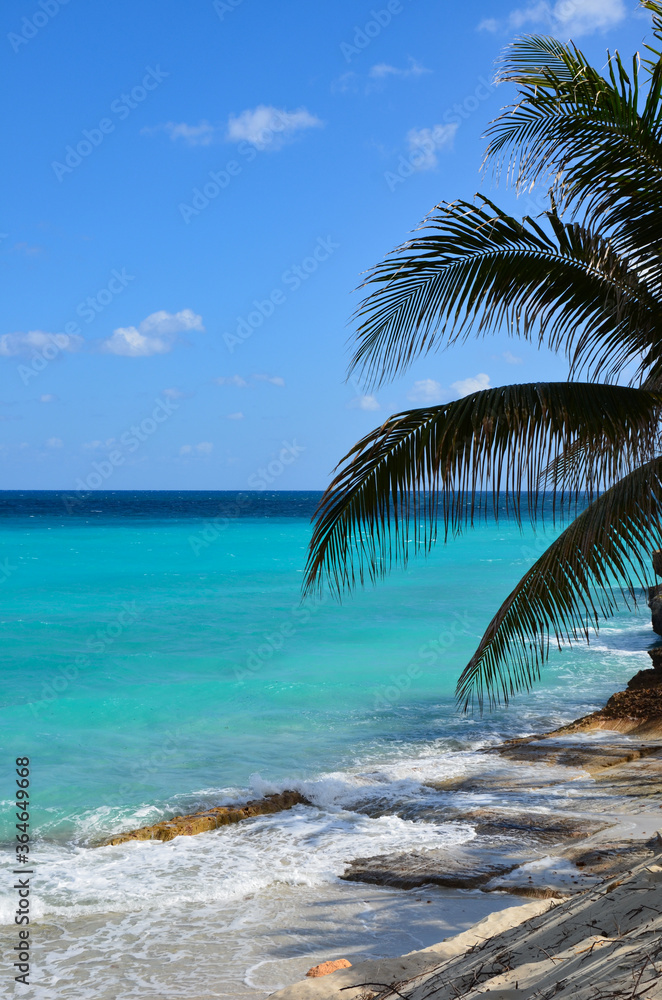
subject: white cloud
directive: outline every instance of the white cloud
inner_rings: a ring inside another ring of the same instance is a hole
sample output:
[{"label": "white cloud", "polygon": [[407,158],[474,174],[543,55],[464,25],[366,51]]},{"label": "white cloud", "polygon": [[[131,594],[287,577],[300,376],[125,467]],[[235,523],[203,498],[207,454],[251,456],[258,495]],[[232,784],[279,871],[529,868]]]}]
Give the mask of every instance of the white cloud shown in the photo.
[{"label": "white cloud", "polygon": [[448,395],[447,390],[444,389],[439,382],[429,378],[415,382],[408,396],[409,400],[426,404],[433,404],[442,402],[444,397]]},{"label": "white cloud", "polygon": [[244,415],[242,411],[238,411],[226,415],[226,419],[233,420],[240,420],[244,419]]},{"label": "white cloud", "polygon": [[246,388],[248,385],[247,381],[237,374],[232,376],[224,376],[214,379],[216,384],[224,386],[234,386],[240,388]]},{"label": "white cloud", "polygon": [[25,242],[18,242],[13,245],[12,250],[21,253],[23,253],[27,256],[35,256],[41,254],[43,251],[43,247],[36,245],[32,246]]},{"label": "white cloud", "polygon": [[231,115],[228,120],[227,139],[232,142],[246,141],[260,149],[270,148],[273,150],[281,148],[286,140],[301,130],[323,126],[321,120],[304,108],[288,111],[271,106],[260,105],[254,109],[247,109],[235,117]]},{"label": "white cloud", "polygon": [[380,409],[380,405],[374,395],[358,395],[351,400],[351,402],[347,405],[351,408],[358,408],[367,411],[374,411]]},{"label": "white cloud", "polygon": [[559,0],[552,2],[545,0],[538,0],[523,7],[513,9],[504,22],[489,17],[480,22],[477,29],[492,32],[500,30],[511,31],[526,30],[540,26],[546,30],[565,39],[608,29],[624,20],[627,15],[625,0]]},{"label": "white cloud", "polygon": [[[233,386],[239,388],[248,388],[249,382],[240,375],[236,374],[231,376],[224,376],[218,377],[213,380],[216,384],[223,386]],[[285,380],[280,376],[274,376],[267,374],[257,373],[250,376],[254,381],[266,382],[276,386],[285,387]]]},{"label": "white cloud", "polygon": [[203,331],[202,318],[188,309],[172,314],[162,310],[151,314],[136,327],[119,328],[114,331],[111,337],[101,342],[101,351],[127,357],[145,357],[167,353],[172,349],[179,333],[191,330]]},{"label": "white cloud", "polygon": [[334,93],[359,93],[358,80],[358,75],[353,71],[348,71],[331,83],[331,91]]},{"label": "white cloud", "polygon": [[374,79],[383,79],[392,76],[403,78],[419,76],[432,73],[432,71],[423,66],[414,59],[410,57],[408,67],[404,69],[396,67],[386,63],[375,64],[369,71],[369,76]]},{"label": "white cloud", "polygon": [[112,437],[104,441],[94,440],[83,443],[82,448],[85,450],[97,450],[101,448],[107,449],[111,448],[117,444],[116,438]]},{"label": "white cloud", "polygon": [[509,364],[518,365],[523,363],[523,359],[519,356],[515,355],[510,351],[506,351],[502,353],[503,359]]},{"label": "white cloud", "polygon": [[63,447],[63,440],[57,437],[52,437],[47,440],[46,444],[48,448],[54,449],[58,449]]},{"label": "white cloud", "polygon": [[172,388],[167,388],[162,391],[162,395],[169,399],[174,400],[184,397],[184,392],[176,387],[170,387]]},{"label": "white cloud", "polygon": [[40,396],[40,402],[46,404],[56,402],[58,398],[56,395],[50,394],[44,394]]},{"label": "white cloud", "polygon": [[141,134],[152,135],[160,131],[165,131],[172,141],[182,140],[190,146],[207,146],[222,135],[222,130],[203,119],[198,125],[190,125],[184,122],[178,123],[172,121],[153,127],[146,127],[141,130]]},{"label": "white cloud", "polygon": [[458,127],[456,123],[442,125],[436,125],[431,128],[411,129],[407,134],[407,140],[409,148],[409,161],[416,170],[427,170],[435,168],[438,162],[437,154],[440,150],[451,147]]},{"label": "white cloud", "polygon": [[475,376],[454,382],[451,387],[460,397],[465,396],[472,393],[490,388],[490,377],[484,373],[480,373]]},{"label": "white cloud", "polygon": [[179,450],[179,455],[188,455],[194,452],[201,454],[210,454],[213,450],[214,446],[213,443],[204,441],[195,445],[187,444],[182,445]]},{"label": "white cloud", "polygon": [[25,333],[17,332],[0,336],[0,356],[8,357],[26,354],[41,353],[49,360],[63,351],[70,352],[79,351],[85,340],[79,335],[68,335],[61,333],[52,334],[41,331],[30,331]]}]

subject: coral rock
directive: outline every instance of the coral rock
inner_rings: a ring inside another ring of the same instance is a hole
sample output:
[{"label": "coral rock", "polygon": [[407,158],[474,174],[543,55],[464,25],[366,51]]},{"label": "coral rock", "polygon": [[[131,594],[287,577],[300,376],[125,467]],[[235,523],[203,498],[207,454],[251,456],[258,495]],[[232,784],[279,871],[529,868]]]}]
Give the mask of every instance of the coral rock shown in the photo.
[{"label": "coral rock", "polygon": [[662,635],[662,584],[649,589],[648,598],[648,605],[651,610],[653,630],[659,635]]},{"label": "coral rock", "polygon": [[653,662],[653,670],[662,676],[662,645],[659,645],[647,651],[649,656]]},{"label": "coral rock", "polygon": [[654,665],[652,669],[641,670],[628,681],[627,690],[630,691],[641,689],[652,688],[662,686],[662,663],[658,660],[654,660]]},{"label": "coral rock", "polygon": [[643,688],[618,692],[611,696],[601,713],[607,718],[621,718],[625,717],[641,719],[659,718],[662,714],[662,689],[658,686],[651,688]]},{"label": "coral rock", "polygon": [[347,968],[351,967],[351,963],[346,958],[333,961],[327,961],[309,969],[305,976],[310,977],[318,977],[327,975],[341,968]]},{"label": "coral rock", "polygon": [[289,809],[298,804],[309,805],[309,801],[296,791],[287,790],[280,793],[269,795],[259,800],[250,801],[242,806],[214,807],[200,813],[183,816],[177,816],[169,820],[118,835],[105,842],[106,845],[117,845],[130,840],[157,840],[165,842],[182,835],[189,836],[239,822],[250,817],[270,814]]}]

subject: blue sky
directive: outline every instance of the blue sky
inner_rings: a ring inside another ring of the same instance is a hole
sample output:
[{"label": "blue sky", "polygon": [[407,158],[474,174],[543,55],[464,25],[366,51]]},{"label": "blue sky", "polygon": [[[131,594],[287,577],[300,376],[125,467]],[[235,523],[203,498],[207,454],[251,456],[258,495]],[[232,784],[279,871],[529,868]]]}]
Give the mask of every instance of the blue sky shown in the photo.
[{"label": "blue sky", "polygon": [[584,0],[450,3],[445,0],[320,0],[204,0],[86,4],[80,0],[6,0],[1,11],[6,134],[0,241],[3,310],[0,330],[2,487],[6,489],[318,489],[326,486],[333,466],[358,438],[395,411],[460,395],[474,386],[566,377],[565,361],[503,336],[474,341],[420,361],[402,378],[371,396],[345,380],[351,317],[361,274],[401,241],[436,203],[484,191],[513,208],[513,193],[493,190],[480,176],[484,128],[513,92],[489,86],[500,50],[517,32],[533,30],[574,37],[600,66],[607,46],[629,54],[641,45],[649,24],[633,0]]}]

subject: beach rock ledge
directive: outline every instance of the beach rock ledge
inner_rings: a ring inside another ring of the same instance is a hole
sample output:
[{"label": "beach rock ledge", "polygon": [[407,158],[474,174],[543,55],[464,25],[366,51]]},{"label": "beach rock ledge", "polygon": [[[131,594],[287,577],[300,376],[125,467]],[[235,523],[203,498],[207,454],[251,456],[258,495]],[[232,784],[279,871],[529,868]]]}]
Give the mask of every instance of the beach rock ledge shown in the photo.
[{"label": "beach rock ledge", "polygon": [[257,800],[251,800],[243,805],[216,807],[197,813],[181,816],[176,816],[153,825],[125,832],[109,839],[99,846],[113,846],[132,840],[155,840],[166,842],[178,836],[189,836],[213,830],[223,826],[230,825],[255,816],[266,815],[289,809],[296,805],[310,805],[309,801],[297,791],[286,790]]}]

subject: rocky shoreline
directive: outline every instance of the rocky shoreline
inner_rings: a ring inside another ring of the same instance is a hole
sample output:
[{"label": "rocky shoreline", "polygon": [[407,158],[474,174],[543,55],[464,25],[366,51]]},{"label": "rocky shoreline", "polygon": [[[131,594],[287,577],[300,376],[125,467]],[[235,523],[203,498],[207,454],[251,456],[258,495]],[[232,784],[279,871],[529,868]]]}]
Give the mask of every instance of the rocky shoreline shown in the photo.
[{"label": "rocky shoreline", "polygon": [[[653,650],[653,668],[641,671],[600,710],[550,733],[507,741],[487,751],[497,757],[527,765],[546,765],[556,774],[559,769],[580,769],[589,779],[600,801],[621,800],[624,810],[620,818],[595,811],[591,816],[575,817],[484,807],[463,815],[479,829],[512,838],[512,862],[490,861],[483,849],[472,857],[470,845],[456,856],[453,866],[442,852],[429,851],[351,860],[343,878],[416,890],[431,885],[507,893],[532,900],[494,913],[467,930],[432,947],[393,958],[364,961],[321,978],[303,980],[273,994],[273,1000],[481,1000],[486,996],[499,1000],[617,1000],[662,1000],[662,833],[662,680],[662,650]],[[445,782],[447,788],[481,788],[481,777]],[[527,837],[526,857],[516,860],[520,837]],[[537,841],[539,858],[532,858],[531,844]],[[498,787],[486,777],[483,788]]]},{"label": "rocky shoreline", "polygon": [[[480,751],[479,770],[424,784],[441,795],[429,803],[400,803],[395,809],[402,818],[470,824],[476,838],[451,849],[435,848],[347,859],[343,881],[425,892],[425,887],[508,894],[519,904],[494,913],[469,930],[433,947],[396,958],[367,961],[301,982],[273,995],[281,1000],[322,1000],[329,998],[436,1000],[474,999],[488,992],[500,1000],[547,1000],[551,995],[593,1000],[626,995],[635,1000],[662,1000],[662,963],[657,953],[662,927],[662,776],[662,645],[650,651],[651,667],[639,670],[600,710],[550,732],[509,740]],[[116,835],[104,843],[113,846],[133,839],[167,841],[312,803],[298,791],[288,790],[261,799],[208,809]],[[325,956],[332,965],[343,959],[342,953]],[[494,769],[483,765],[487,757],[495,761]],[[374,806],[357,807],[375,816]],[[646,948],[655,944],[650,962]]]},{"label": "rocky shoreline", "polygon": [[602,1000],[658,1000],[662,995],[662,964],[660,960],[662,933],[662,853],[656,853],[639,863],[625,863],[618,874],[566,900],[538,900],[494,913],[464,932],[423,951],[415,951],[396,958],[361,962],[350,968],[341,968],[322,979],[307,979],[272,994],[273,1000],[440,1000],[478,1000],[487,996],[496,1000]]},{"label": "rocky shoreline", "polygon": [[[622,837],[604,842],[604,832],[618,827],[617,817],[584,811],[579,815],[513,809],[506,801],[499,805],[458,812],[457,818],[470,822],[477,834],[490,834],[499,844],[491,851],[483,845],[473,848],[471,843],[455,851],[452,859],[441,849],[352,859],[342,879],[412,889],[427,885],[508,893],[531,898],[566,898],[590,880],[602,877],[613,860],[614,871],[620,866],[619,854],[630,842]],[[650,834],[662,823],[662,811],[656,817],[655,810],[662,809],[662,649],[650,651],[654,667],[637,672],[624,691],[613,694],[604,708],[552,732],[510,740],[482,752],[519,763],[541,765],[563,771],[575,769],[591,777],[596,794],[603,800],[620,800],[628,815],[652,813]],[[433,787],[447,791],[489,795],[507,790],[504,778],[488,775],[442,781]],[[639,862],[652,857],[661,845],[654,839],[637,847]],[[553,852],[557,867],[534,875],[536,860]],[[563,776],[548,779],[550,797],[564,782]],[[602,731],[612,734],[609,739],[590,740],[590,734]],[[520,783],[533,780],[525,768]]]},{"label": "rocky shoreline", "polygon": [[[443,851],[425,851],[352,859],[342,877],[347,880],[415,889],[429,885],[510,893],[535,900],[492,914],[467,931],[427,949],[390,959],[368,961],[333,972],[327,978],[301,981],[272,995],[279,1000],[460,1000],[477,1000],[487,995],[499,1000],[571,1000],[609,1000],[626,996],[630,1000],[662,1000],[662,735],[662,648],[649,651],[653,666],[635,673],[624,691],[613,694],[604,708],[551,732],[507,741],[486,751],[496,757],[523,765],[547,765],[552,773],[574,769],[588,777],[594,802],[620,802],[621,816],[594,807],[591,815],[575,816],[519,810],[502,805],[475,808],[462,814],[479,832],[496,834],[502,846],[492,859],[484,849],[472,855],[471,843],[450,861]],[[489,775],[440,782],[449,791],[495,791],[500,778]],[[654,630],[662,636],[662,585],[649,591]],[[655,571],[662,577],[662,551],[654,555]]]},{"label": "rocky shoreline", "polygon": [[[450,851],[439,848],[348,859],[341,880],[411,890],[430,886],[487,892],[505,892],[525,898],[564,899],[622,867],[624,857],[629,865],[651,859],[660,846],[653,835],[662,823],[662,806],[662,647],[649,652],[653,666],[634,675],[624,691],[613,694],[603,709],[551,732],[507,741],[480,752],[516,765],[519,771],[482,773],[427,783],[438,792],[490,798],[494,804],[473,807],[445,806],[442,815],[435,806],[430,820],[470,823],[477,838]],[[313,804],[298,791],[288,790],[241,804],[213,808],[121,833],[105,841],[105,845],[123,844],[131,840],[171,841],[174,837],[195,835],[250,818]],[[532,785],[557,797],[580,773],[590,779],[586,802],[580,796],[577,810],[563,811],[526,807],[516,793]],[[633,848],[623,830],[623,817],[612,814],[616,800],[629,823],[638,816],[651,815],[645,833]],[[552,856],[554,863],[539,869],[540,859]],[[428,814],[418,808],[414,816],[424,820]],[[540,767],[549,768],[549,777],[541,776]],[[598,810],[588,799],[598,799]]]},{"label": "rocky shoreline", "polygon": [[[342,880],[410,889],[431,885],[457,889],[480,889],[485,892],[503,891],[538,898],[561,898],[574,888],[568,881],[532,879],[528,867],[538,857],[553,849],[556,856],[577,861],[583,877],[602,872],[603,858],[576,855],[578,841],[592,842],[615,821],[592,813],[575,815],[514,808],[504,798],[505,780],[498,775],[487,774],[429,783],[436,791],[496,795],[502,800],[492,807],[444,809],[443,820],[469,822],[477,834],[499,842],[493,850],[482,843],[455,848],[451,857],[446,850],[428,850],[350,859]],[[551,732],[510,740],[482,752],[519,764],[547,765],[558,770],[577,769],[591,777],[603,798],[619,798],[630,802],[629,811],[639,811],[650,801],[662,810],[662,646],[649,652],[653,667],[638,671],[624,690],[613,695],[603,709]],[[175,817],[149,826],[116,834],[98,846],[119,845],[131,840],[169,841],[179,836],[192,836],[249,819],[312,803],[297,790],[287,790],[256,800]],[[610,738],[596,740],[577,738],[600,731],[610,731]],[[549,795],[556,794],[563,777],[548,779]],[[531,775],[525,767],[519,779],[521,788],[531,783]],[[506,781],[512,788],[516,780],[511,774]],[[415,817],[426,818],[419,810]]]}]

